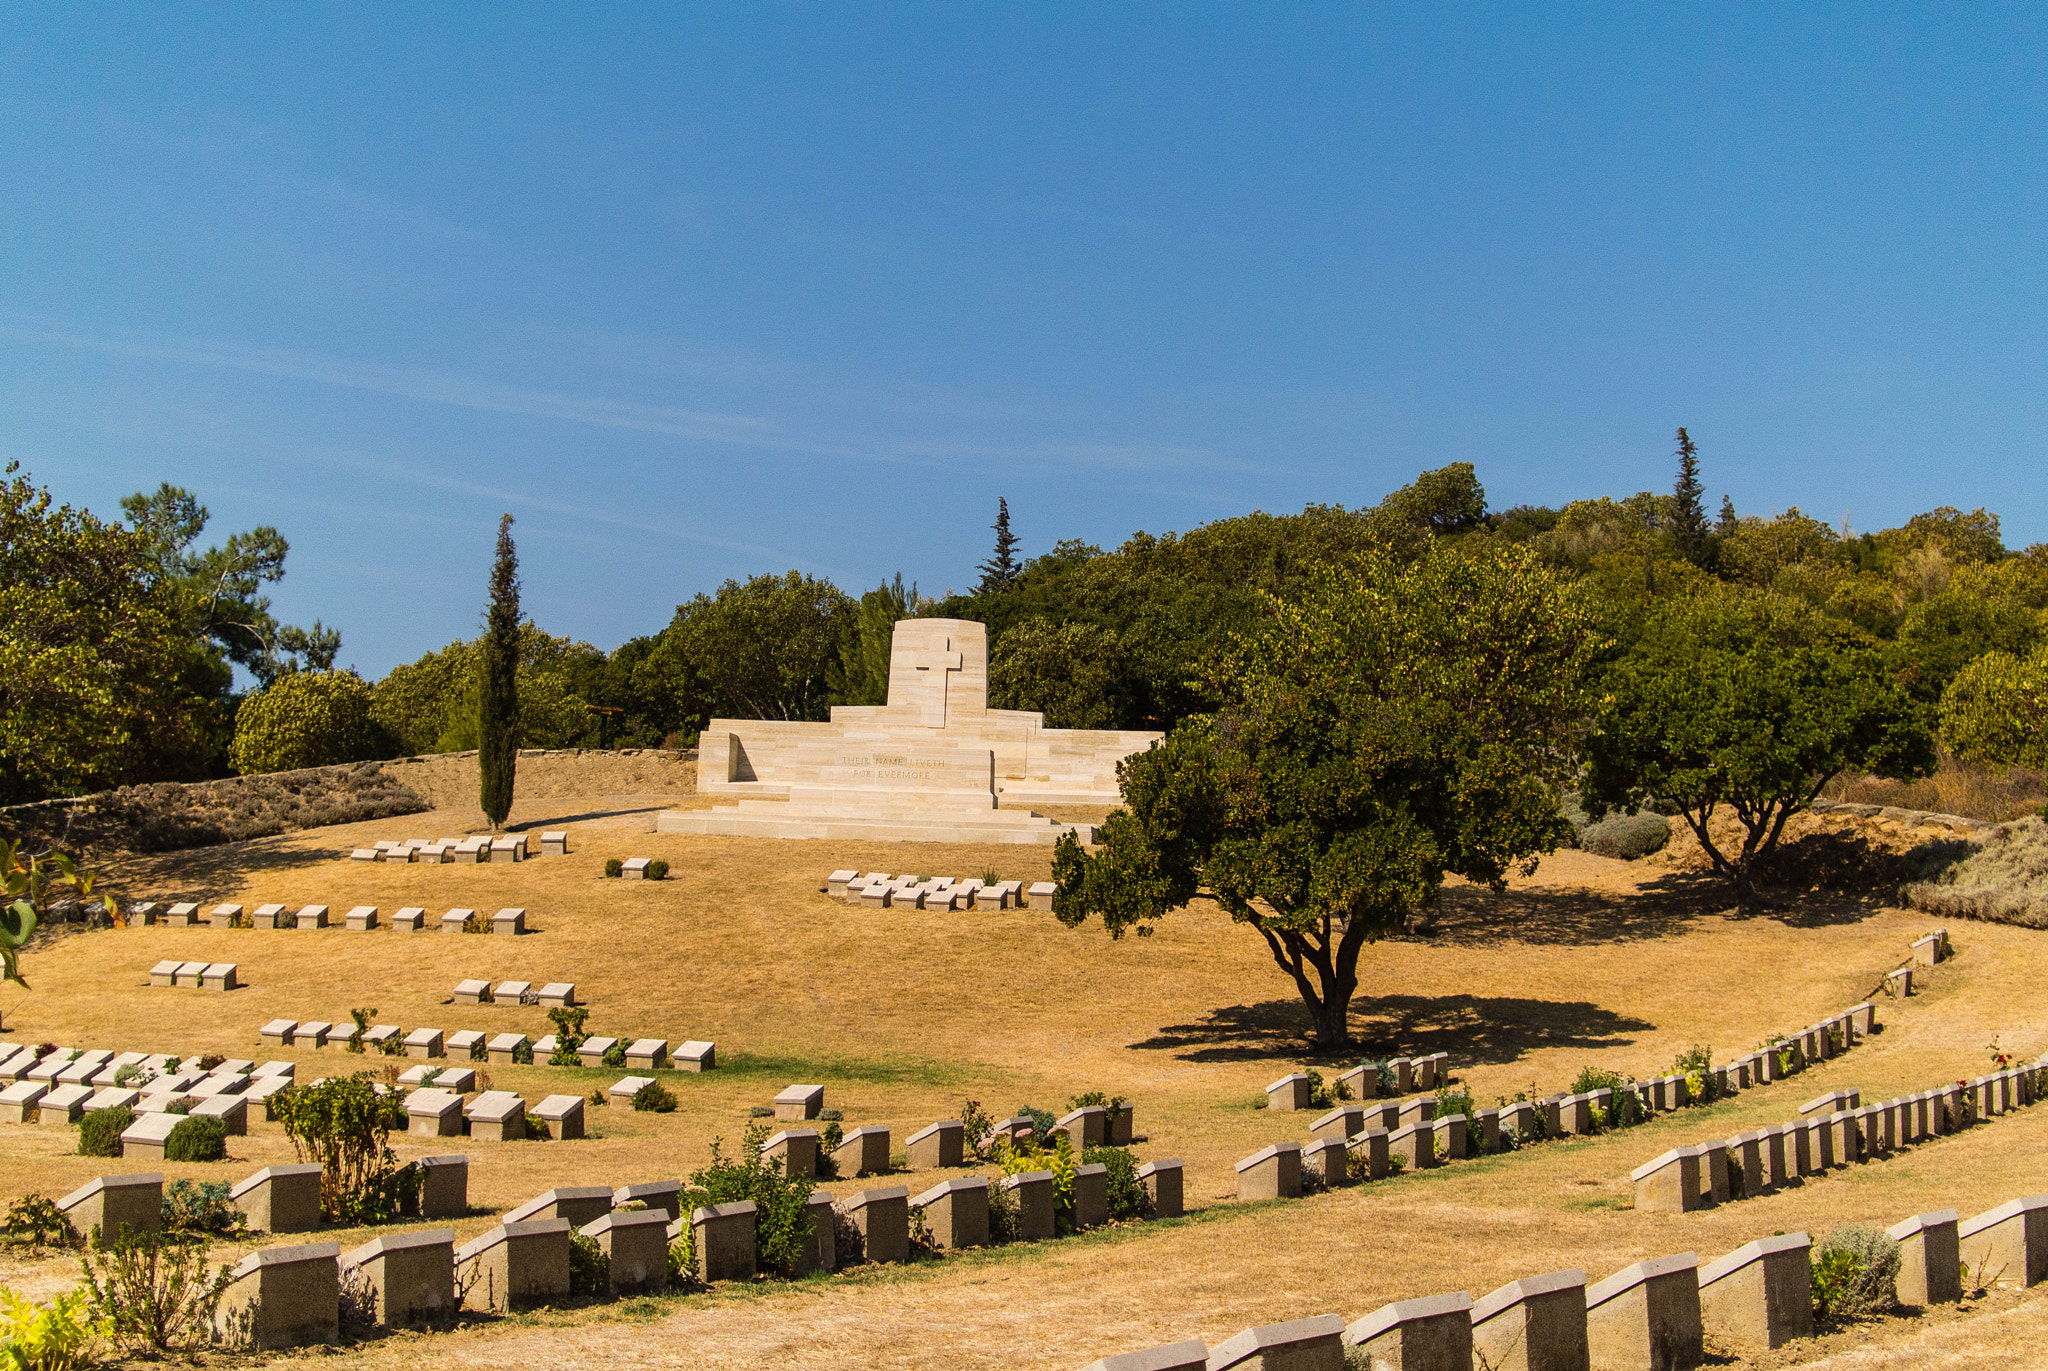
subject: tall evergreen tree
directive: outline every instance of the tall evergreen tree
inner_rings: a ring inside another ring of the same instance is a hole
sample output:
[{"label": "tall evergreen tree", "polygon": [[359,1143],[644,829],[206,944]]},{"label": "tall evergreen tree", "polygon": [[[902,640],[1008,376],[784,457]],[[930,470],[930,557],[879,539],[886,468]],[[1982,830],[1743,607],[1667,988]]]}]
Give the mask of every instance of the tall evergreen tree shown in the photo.
[{"label": "tall evergreen tree", "polygon": [[512,806],[520,723],[517,671],[521,649],[521,612],[516,550],[510,532],[514,519],[509,513],[502,515],[491,576],[479,665],[478,755],[480,771],[480,807],[495,831],[501,828]]},{"label": "tall evergreen tree", "polygon": [[1717,534],[1724,537],[1735,532],[1738,526],[1738,518],[1730,496],[1724,494],[1721,504],[1716,529]]},{"label": "tall evergreen tree", "polygon": [[1003,593],[1015,588],[1023,567],[1014,554],[1020,540],[1012,534],[1006,498],[999,497],[999,512],[993,528],[996,535],[994,557],[980,565],[981,578],[978,593]]},{"label": "tall evergreen tree", "polygon": [[1698,474],[1697,448],[1683,426],[1677,429],[1679,467],[1671,502],[1671,527],[1681,555],[1696,565],[1704,565],[1709,544],[1709,530],[1703,503],[1704,490]]}]

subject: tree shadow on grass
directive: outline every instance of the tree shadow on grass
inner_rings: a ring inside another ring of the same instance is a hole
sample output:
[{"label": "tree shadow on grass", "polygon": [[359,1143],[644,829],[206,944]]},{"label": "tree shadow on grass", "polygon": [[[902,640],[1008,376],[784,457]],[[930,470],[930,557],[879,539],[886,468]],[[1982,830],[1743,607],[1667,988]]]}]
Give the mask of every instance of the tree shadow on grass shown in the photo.
[{"label": "tree shadow on grass", "polygon": [[126,896],[170,901],[206,899],[206,893],[242,879],[303,870],[347,860],[331,850],[280,846],[274,838],[130,856],[106,867],[108,880],[119,885]]},{"label": "tree shadow on grass", "polygon": [[[1360,1057],[1414,1055],[1446,1050],[1459,1066],[1503,1064],[1540,1048],[1575,1047],[1589,1050],[1628,1045],[1655,1025],[1581,1001],[1548,1001],[1529,997],[1445,996],[1387,996],[1354,1001],[1352,1035],[1357,1047],[1330,1060],[1357,1061]],[[1310,1026],[1306,1009],[1298,1000],[1275,1000],[1216,1009],[1197,1022],[1165,1026],[1153,1037],[1129,1044],[1133,1049],[1170,1051],[1182,1061],[1215,1062],[1318,1058],[1309,1040]]]},{"label": "tree shadow on grass", "polygon": [[507,832],[522,832],[549,827],[555,825],[650,813],[658,813],[675,806],[666,804],[647,805],[623,808],[600,809],[543,818],[523,819],[517,822],[509,822],[506,826]]}]

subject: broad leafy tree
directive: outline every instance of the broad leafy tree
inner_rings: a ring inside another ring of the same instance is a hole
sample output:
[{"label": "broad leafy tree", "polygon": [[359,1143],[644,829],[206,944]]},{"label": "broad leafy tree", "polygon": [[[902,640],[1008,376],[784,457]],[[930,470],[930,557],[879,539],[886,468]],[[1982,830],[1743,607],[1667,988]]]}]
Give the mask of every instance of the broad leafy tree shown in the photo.
[{"label": "broad leafy tree", "polygon": [[[1758,865],[1776,845],[1790,816],[1808,806],[1830,779],[1848,770],[1888,777],[1923,775],[1935,760],[1927,712],[1899,685],[1866,635],[1781,597],[1727,590],[1654,606],[1604,678],[1604,705],[1589,740],[1582,799],[1590,815],[1650,804],[1682,815],[1711,862],[1746,904],[1756,898]],[[1714,835],[1712,820],[1725,811],[1738,820],[1741,841],[1730,848]]]},{"label": "broad leafy tree", "polygon": [[2048,646],[2026,656],[1994,651],[1984,655],[1959,672],[1941,701],[1941,735],[1948,746],[1962,759],[2002,767],[2015,765],[2048,770]]},{"label": "broad leafy tree", "polygon": [[1433,905],[1450,873],[1499,889],[1513,870],[1527,871],[1568,832],[1558,813],[1559,789],[1583,710],[1593,636],[1578,598],[1526,548],[1481,542],[1459,547],[1431,543],[1413,561],[1379,549],[1315,577],[1296,601],[1266,600],[1261,621],[1217,674],[1215,712],[1182,721],[1161,745],[1120,765],[1126,807],[1108,817],[1097,852],[1064,838],[1055,855],[1059,919],[1072,926],[1098,916],[1113,936],[1150,933],[1155,921],[1207,894],[1262,943],[1299,991],[1321,1049],[1345,1046],[1361,951]]},{"label": "broad leafy tree", "polygon": [[839,669],[843,627],[856,611],[856,603],[829,582],[790,571],[781,576],[762,575],[742,583],[727,580],[714,597],[701,594],[679,608],[657,651],[669,662],[670,679],[697,727],[711,716],[774,720],[823,720],[828,714]]},{"label": "broad leafy tree", "polygon": [[385,732],[372,717],[372,688],[354,673],[297,671],[283,674],[267,688],[243,702],[237,716],[231,759],[236,770],[245,775],[376,759],[390,752]]},{"label": "broad leafy tree", "polygon": [[1099,625],[1083,622],[1058,623],[1034,617],[1010,628],[992,647],[990,667],[990,703],[998,708],[1041,711],[1048,727],[1059,729],[1110,729],[1127,715],[1128,685],[1123,651],[1114,634]]}]

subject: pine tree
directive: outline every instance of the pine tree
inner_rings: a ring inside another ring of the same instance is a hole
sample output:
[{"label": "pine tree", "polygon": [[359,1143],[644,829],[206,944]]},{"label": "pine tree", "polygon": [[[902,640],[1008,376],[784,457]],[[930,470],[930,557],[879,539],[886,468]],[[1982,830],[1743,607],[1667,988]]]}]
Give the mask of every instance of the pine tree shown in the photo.
[{"label": "pine tree", "polygon": [[1724,493],[1716,529],[1718,535],[1725,537],[1735,532],[1738,526],[1737,514],[1730,497]]},{"label": "pine tree", "polygon": [[1679,467],[1672,497],[1670,526],[1681,555],[1696,565],[1703,565],[1708,548],[1709,531],[1703,504],[1703,487],[1699,479],[1697,449],[1683,426],[1677,429]]},{"label": "pine tree", "polygon": [[514,519],[507,513],[501,519],[490,582],[479,668],[478,752],[480,775],[480,807],[496,832],[502,826],[512,806],[520,723],[517,671],[521,646],[520,592],[516,552],[510,532]]},{"label": "pine tree", "polygon": [[1014,554],[1019,541],[1012,533],[1006,498],[999,497],[999,512],[993,528],[996,535],[994,557],[980,565],[981,579],[977,592],[985,594],[998,594],[1007,592],[1014,588],[1023,569]]}]

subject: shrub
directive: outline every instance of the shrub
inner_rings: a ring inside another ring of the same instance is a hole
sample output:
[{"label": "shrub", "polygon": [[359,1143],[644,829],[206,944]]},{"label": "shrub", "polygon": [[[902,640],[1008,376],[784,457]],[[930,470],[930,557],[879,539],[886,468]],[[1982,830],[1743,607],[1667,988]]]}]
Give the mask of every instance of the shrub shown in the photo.
[{"label": "shrub", "polygon": [[229,1282],[230,1269],[226,1264],[209,1271],[201,1242],[188,1236],[122,1233],[96,1262],[89,1252],[82,1260],[94,1318],[115,1342],[131,1350],[160,1352],[197,1349],[211,1339],[214,1312]]},{"label": "shrub", "polygon": [[345,1051],[351,1054],[363,1054],[365,1050],[363,1038],[369,1031],[378,1013],[377,1008],[354,1008],[349,1011],[356,1031],[346,1044]]},{"label": "shrub", "polygon": [[1670,842],[1671,822],[1661,815],[1645,812],[1632,815],[1613,814],[1579,829],[1579,845],[1586,851],[1606,857],[1633,861],[1661,850]]},{"label": "shrub", "polygon": [[678,1237],[670,1242],[667,1249],[667,1282],[671,1289],[682,1288],[696,1283],[697,1270],[694,1248],[694,1231],[688,1224],[684,1224]]},{"label": "shrub", "polygon": [[1092,1146],[1084,1149],[1081,1164],[1104,1164],[1107,1168],[1108,1211],[1112,1221],[1144,1218],[1150,1210],[1149,1200],[1136,1174],[1138,1164],[1132,1152],[1122,1147]]},{"label": "shrub", "polygon": [[994,1122],[977,1100],[969,1099],[964,1101],[960,1116],[963,1128],[963,1141],[966,1152],[971,1156],[986,1157],[986,1144],[993,1129]]},{"label": "shrub", "polygon": [[705,1192],[707,1205],[752,1200],[756,1205],[756,1249],[759,1266],[786,1277],[794,1275],[813,1236],[807,1205],[812,1183],[788,1177],[780,1166],[761,1160],[760,1149],[770,1132],[761,1125],[749,1125],[744,1133],[739,1157],[728,1160],[722,1154],[722,1138],[711,1142],[712,1162],[690,1176],[690,1185]]},{"label": "shrub", "polygon": [[1838,1319],[1887,1313],[1897,1304],[1896,1281],[1901,1265],[1899,1249],[1882,1230],[1870,1225],[1847,1225],[1830,1231],[1811,1251],[1812,1287],[1816,1317],[1823,1319]]},{"label": "shrub", "polygon": [[78,1151],[80,1155],[98,1157],[118,1157],[122,1155],[121,1134],[135,1121],[135,1113],[130,1107],[123,1106],[88,1111],[80,1123]]},{"label": "shrub", "polygon": [[604,867],[604,873],[606,877],[616,878],[622,876],[623,864],[620,859],[615,858],[606,860]]},{"label": "shrub", "polygon": [[1020,1207],[1015,1193],[1002,1187],[1000,1177],[990,1183],[988,1192],[989,1238],[992,1245],[1017,1241],[1020,1235]]},{"label": "shrub", "polygon": [[36,1192],[29,1192],[10,1204],[5,1217],[5,1229],[9,1240],[15,1243],[35,1247],[67,1244],[73,1235],[68,1219],[53,1200]]},{"label": "shrub", "polygon": [[1906,885],[1903,895],[1910,906],[1944,917],[1963,917],[2048,929],[2048,821],[2030,816],[1980,832],[1971,851],[1931,879]]},{"label": "shrub", "polygon": [[388,1145],[390,1131],[408,1124],[403,1105],[396,1094],[380,1093],[368,1072],[357,1072],[345,1078],[331,1077],[315,1085],[289,1087],[274,1098],[275,1110],[300,1162],[317,1161],[322,1167],[321,1214],[331,1222],[352,1224],[389,1222],[409,1207],[415,1208],[424,1173],[416,1166],[399,1167]]},{"label": "shrub", "polygon": [[230,1185],[226,1182],[196,1182],[186,1179],[171,1181],[165,1188],[162,1201],[162,1226],[166,1232],[200,1234],[233,1232],[245,1224],[245,1218],[230,1200]]},{"label": "shrub", "polygon": [[664,859],[654,859],[649,862],[644,874],[646,880],[664,880],[669,872],[669,865]]},{"label": "shrub", "polygon": [[615,1069],[625,1067],[627,1063],[626,1050],[623,1041],[616,1042],[602,1054],[601,1061],[605,1067]]},{"label": "shrub", "polygon": [[92,1317],[90,1292],[82,1287],[55,1297],[48,1306],[38,1306],[35,1302],[10,1291],[0,1291],[0,1363],[15,1371],[70,1371],[90,1364],[85,1351],[101,1334],[100,1324]]},{"label": "shrub", "polygon": [[1015,1111],[1017,1115],[1027,1117],[1031,1120],[1035,1137],[1044,1141],[1053,1131],[1056,1124],[1056,1116],[1050,1111],[1026,1105],[1019,1108]]},{"label": "shrub", "polygon": [[[533,1065],[534,1049],[530,1040],[516,1044],[511,1053],[513,1065]],[[572,1053],[570,1064],[574,1064],[578,1061]],[[553,1064],[554,1059],[552,1055],[550,1060]]]},{"label": "shrub", "polygon": [[1476,1127],[1476,1103],[1468,1088],[1461,1087],[1454,1089],[1448,1086],[1439,1088],[1436,1098],[1436,1117],[1442,1118],[1461,1114]]},{"label": "shrub", "polygon": [[569,1288],[571,1296],[603,1295],[609,1289],[609,1260],[597,1240],[581,1233],[572,1233],[570,1237]]},{"label": "shrub", "polygon": [[138,1086],[153,1075],[138,1064],[132,1063],[118,1068],[111,1083],[118,1088],[128,1088]]},{"label": "shrub", "polygon": [[469,1059],[473,1061],[483,1061],[487,1059],[487,1041],[485,1037],[480,1036],[469,1046]]},{"label": "shrub", "polygon": [[638,1112],[672,1113],[677,1107],[677,1097],[659,1082],[650,1080],[647,1084],[640,1087],[633,1095],[631,1101],[633,1109]]},{"label": "shrub", "polygon": [[525,1138],[530,1141],[547,1141],[552,1139],[552,1132],[547,1122],[540,1117],[529,1112],[525,1115],[524,1124]]},{"label": "shrub", "polygon": [[1673,1073],[1685,1078],[1689,1102],[1699,1104],[1710,1102],[1714,1096],[1714,1081],[1712,1073],[1712,1052],[1709,1045],[1695,1044],[1674,1058]]},{"label": "shrub", "polygon": [[1334,1101],[1324,1077],[1320,1071],[1314,1068],[1308,1068],[1305,1072],[1309,1079],[1309,1101],[1312,1108],[1328,1110],[1333,1105]]},{"label": "shrub", "polygon": [[224,1122],[217,1117],[193,1116],[185,1119],[172,1128],[164,1143],[164,1159],[173,1162],[206,1162],[224,1160],[226,1156],[226,1131]]},{"label": "shrub", "polygon": [[371,687],[352,672],[300,672],[283,675],[262,691],[244,701],[237,712],[229,762],[243,775],[275,772],[372,760],[382,751],[381,733],[371,718]]},{"label": "shrub", "polygon": [[211,1073],[219,1067],[226,1061],[226,1057],[216,1054],[207,1054],[199,1057],[195,1064],[198,1070],[204,1073]]}]

